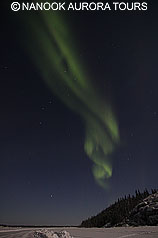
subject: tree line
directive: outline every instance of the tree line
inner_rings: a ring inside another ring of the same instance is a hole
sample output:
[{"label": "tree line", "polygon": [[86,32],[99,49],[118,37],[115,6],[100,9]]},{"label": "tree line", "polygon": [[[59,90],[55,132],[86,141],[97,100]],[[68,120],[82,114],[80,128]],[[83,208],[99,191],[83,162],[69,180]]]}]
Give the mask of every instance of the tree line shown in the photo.
[{"label": "tree line", "polygon": [[139,204],[140,202],[151,194],[153,194],[157,192],[158,190],[156,189],[152,189],[150,194],[146,188],[143,192],[141,192],[138,190],[135,191],[135,195],[129,195],[118,199],[115,203],[111,205],[107,208],[95,216],[93,216],[83,221],[82,222],[80,226],[81,227],[88,227],[86,228],[95,227],[107,227],[119,225],[119,223],[126,223],[127,220],[133,208]]}]

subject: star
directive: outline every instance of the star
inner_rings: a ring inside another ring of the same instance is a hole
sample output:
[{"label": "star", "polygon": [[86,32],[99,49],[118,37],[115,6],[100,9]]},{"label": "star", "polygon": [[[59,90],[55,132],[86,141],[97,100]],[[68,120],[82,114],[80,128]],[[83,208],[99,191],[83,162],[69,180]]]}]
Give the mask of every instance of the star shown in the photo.
[{"label": "star", "polygon": [[8,66],[1,65],[3,66],[0,67],[4,70],[8,70]]},{"label": "star", "polygon": [[153,94],[153,90],[152,89],[148,92],[151,94]]}]

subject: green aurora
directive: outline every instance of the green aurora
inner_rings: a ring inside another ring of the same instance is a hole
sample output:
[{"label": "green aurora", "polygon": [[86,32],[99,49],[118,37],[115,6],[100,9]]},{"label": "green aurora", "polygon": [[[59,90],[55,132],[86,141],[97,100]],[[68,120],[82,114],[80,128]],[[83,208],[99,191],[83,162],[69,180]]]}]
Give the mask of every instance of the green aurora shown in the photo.
[{"label": "green aurora", "polygon": [[29,38],[30,42],[27,41],[29,51],[33,61],[35,63],[43,78],[49,86],[54,94],[66,105],[79,115],[83,121],[85,126],[85,138],[84,149],[89,158],[93,161],[93,174],[95,179],[99,185],[105,188],[107,187],[107,179],[112,176],[112,163],[111,155],[119,141],[119,135],[117,122],[114,113],[110,104],[100,96],[93,85],[89,75],[88,76],[83,64],[79,59],[73,38],[71,33],[67,27],[64,20],[59,16],[61,12],[44,11],[39,14],[34,13],[31,21],[27,21],[27,25],[29,33]]}]

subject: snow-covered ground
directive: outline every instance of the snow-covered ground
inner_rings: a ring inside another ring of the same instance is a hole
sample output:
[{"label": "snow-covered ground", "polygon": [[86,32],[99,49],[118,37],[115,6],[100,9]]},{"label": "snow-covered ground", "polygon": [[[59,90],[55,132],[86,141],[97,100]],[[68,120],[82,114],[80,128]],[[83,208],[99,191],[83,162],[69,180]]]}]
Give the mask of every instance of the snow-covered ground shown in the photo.
[{"label": "snow-covered ground", "polygon": [[62,229],[60,228],[38,229],[26,228],[25,229],[21,228],[8,229],[0,228],[0,238],[60,238],[112,238],[128,238],[132,237],[141,238],[158,238],[158,226],[154,227],[148,226],[144,226],[146,227],[136,227],[106,228],[77,228],[71,227],[73,228],[67,228],[67,227]]}]

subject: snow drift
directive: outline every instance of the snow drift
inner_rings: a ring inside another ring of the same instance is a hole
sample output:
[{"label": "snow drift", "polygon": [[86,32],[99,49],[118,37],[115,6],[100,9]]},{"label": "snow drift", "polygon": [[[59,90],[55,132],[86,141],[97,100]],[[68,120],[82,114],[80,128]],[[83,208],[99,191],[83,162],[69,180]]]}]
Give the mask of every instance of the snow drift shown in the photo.
[{"label": "snow drift", "polygon": [[55,232],[51,230],[43,229],[41,230],[35,231],[34,233],[34,237],[37,238],[73,238],[70,234],[69,232],[62,230],[64,231],[56,232]]}]

